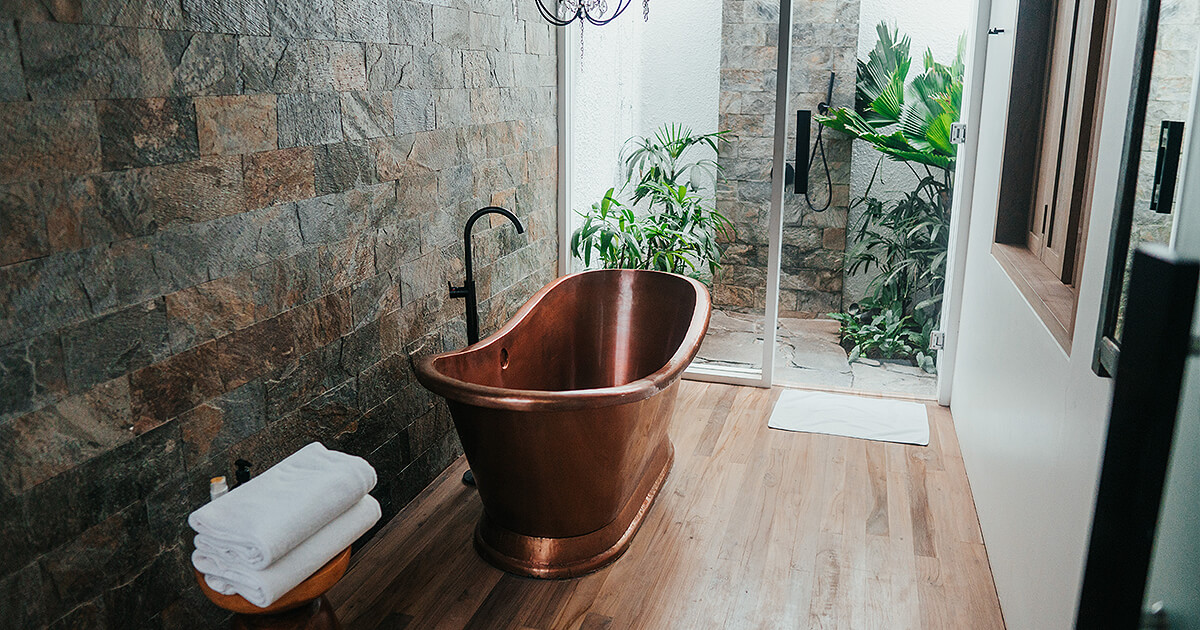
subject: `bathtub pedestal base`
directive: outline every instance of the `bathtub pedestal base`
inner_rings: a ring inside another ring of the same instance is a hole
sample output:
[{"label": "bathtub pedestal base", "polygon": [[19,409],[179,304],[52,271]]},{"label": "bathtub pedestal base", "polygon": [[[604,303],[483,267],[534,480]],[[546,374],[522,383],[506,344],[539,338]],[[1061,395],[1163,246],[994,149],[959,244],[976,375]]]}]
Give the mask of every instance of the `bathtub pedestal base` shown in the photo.
[{"label": "bathtub pedestal base", "polygon": [[616,560],[627,548],[664,484],[673,463],[674,448],[669,440],[664,440],[663,446],[659,447],[635,491],[618,515],[611,523],[589,534],[566,538],[551,538],[527,536],[502,528],[489,519],[485,510],[475,531],[474,542],[477,550],[483,558],[504,571],[530,577],[553,579],[571,578],[593,572]]}]

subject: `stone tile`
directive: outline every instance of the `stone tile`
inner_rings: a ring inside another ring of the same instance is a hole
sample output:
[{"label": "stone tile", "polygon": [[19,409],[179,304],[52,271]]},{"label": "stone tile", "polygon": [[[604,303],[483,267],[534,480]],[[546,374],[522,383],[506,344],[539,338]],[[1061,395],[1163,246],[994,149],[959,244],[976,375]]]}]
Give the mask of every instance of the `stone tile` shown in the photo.
[{"label": "stone tile", "polygon": [[387,43],[389,39],[388,3],[375,0],[335,0],[335,13],[338,38],[350,41]]},{"label": "stone tile", "polygon": [[45,103],[16,102],[0,104],[0,184],[54,177],[70,174],[94,172],[100,170],[101,158],[99,131],[94,104],[90,102],[61,102]]},{"label": "stone tile", "polygon": [[266,403],[266,418],[272,422],[292,412],[328,391],[353,378],[355,374],[345,372],[340,365],[341,343],[332,343],[300,357],[298,360],[275,372],[265,379]]},{"label": "stone tile", "polygon": [[23,101],[27,96],[20,55],[20,44],[14,22],[10,20],[2,20],[0,24],[0,101]]},{"label": "stone tile", "polygon": [[0,425],[0,481],[9,495],[18,495],[41,483],[133,438],[128,381],[124,378],[118,378],[39,410],[10,420]]},{"label": "stone tile", "polygon": [[376,171],[369,146],[365,142],[359,141],[317,146],[313,148],[315,164],[315,186],[316,194],[321,195],[345,191],[356,187],[370,185],[376,183]]},{"label": "stone tile", "polygon": [[[104,625],[112,630],[166,630],[188,626],[205,627],[216,627],[225,622],[223,611],[212,605],[197,593],[185,544],[178,544],[160,553],[135,576],[108,590],[103,598],[106,617]],[[186,619],[165,620],[163,614],[177,604],[190,604]]]},{"label": "stone tile", "polygon": [[386,314],[401,307],[399,281],[388,272],[381,272],[351,287],[351,310],[355,329],[367,323],[377,321]]},{"label": "stone tile", "polygon": [[267,305],[258,303],[255,284],[250,270],[167,294],[165,299],[171,347],[177,353],[209,340],[217,338],[254,324],[270,315]]},{"label": "stone tile", "polygon": [[278,136],[276,120],[276,97],[272,94],[258,95],[202,97],[195,99],[196,115],[200,152],[205,155],[218,154],[238,154],[272,150],[276,148]]},{"label": "stone tile", "polygon": [[[87,208],[89,192],[93,195],[96,215],[102,217],[128,217],[129,233],[133,236],[151,234],[157,229],[177,223],[191,223],[207,221],[240,213],[245,209],[239,161],[215,156],[181,163],[131,171],[107,173],[89,178],[89,183],[71,188],[72,201]],[[94,238],[92,242],[110,240],[106,238]],[[83,210],[82,215],[88,216],[89,210]],[[113,236],[120,237],[122,232],[118,231]],[[101,227],[96,233],[104,235]]]},{"label": "stone tile", "polygon": [[307,146],[250,154],[243,156],[243,180],[248,208],[255,208],[313,197],[316,193],[314,185],[314,174],[315,166],[313,148]]},{"label": "stone tile", "polygon": [[366,44],[366,62],[367,88],[372,91],[388,91],[401,88],[409,81],[414,70],[413,65],[412,47],[405,45],[379,44]]},{"label": "stone tile", "polygon": [[0,627],[4,630],[24,630],[28,628],[41,627],[46,621],[43,599],[47,589],[40,569],[36,562],[25,566],[16,566],[12,572],[4,571],[5,577],[0,578],[0,606],[7,612],[0,620]]},{"label": "stone tile", "polygon": [[470,45],[468,18],[468,12],[460,9],[434,5],[433,10],[433,39],[436,43],[449,48],[463,49]]},{"label": "stone tile", "polygon": [[301,352],[307,353],[319,347],[330,344],[350,331],[351,318],[349,288],[344,288],[293,310],[294,325],[297,347]]},{"label": "stone tile", "polygon": [[530,54],[543,55],[553,55],[556,53],[555,42],[555,37],[552,26],[535,21],[527,21],[525,24],[525,52]]},{"label": "stone tile", "polygon": [[[30,529],[30,546],[40,554],[59,547],[145,497],[164,480],[182,471],[182,464],[177,425],[169,424],[142,435],[34,487],[25,497],[26,518],[39,526]],[[98,585],[106,585],[126,578],[114,571],[115,578],[98,579]],[[135,511],[143,508],[138,504]]]},{"label": "stone tile", "polygon": [[142,69],[136,31],[122,28],[45,23],[27,23],[21,27],[21,49],[27,87],[34,100],[68,100],[98,98],[130,98],[144,95]]},{"label": "stone tile", "polygon": [[366,70],[366,59],[363,44],[355,42],[340,42],[313,40],[307,42],[310,67],[310,88],[315,92],[325,92],[367,89]]},{"label": "stone tile", "polygon": [[47,626],[47,630],[72,630],[78,628],[92,628],[104,626],[107,621],[107,616],[104,606],[103,596],[99,596],[91,600],[79,605],[66,614]]},{"label": "stone tile", "polygon": [[415,164],[434,170],[438,170],[465,162],[464,147],[459,144],[459,135],[455,129],[442,129],[415,134],[410,160]]},{"label": "stone tile", "polygon": [[16,19],[29,22],[49,22],[78,23],[81,19],[81,13],[80,0],[48,0],[44,2],[7,2],[0,4],[0,16],[6,19]]},{"label": "stone tile", "polygon": [[298,356],[295,328],[296,309],[216,340],[219,369],[226,390],[232,390],[290,362]]},{"label": "stone tile", "polygon": [[246,37],[238,37],[238,54],[241,67],[241,78],[242,90],[246,93],[292,93],[308,91],[308,83],[309,71],[307,47],[303,40],[285,39],[274,37]]},{"label": "stone tile", "polygon": [[363,325],[342,339],[342,346],[340,360],[341,367],[345,372],[356,374],[381,361],[383,357],[380,333],[380,323],[377,319]]},{"label": "stone tile", "polygon": [[270,317],[316,299],[326,292],[321,283],[321,274],[319,268],[319,254],[317,250],[310,248],[301,251],[297,255],[279,260],[268,265],[256,267],[250,270],[255,293],[255,305],[267,314],[260,319]]},{"label": "stone tile", "polygon": [[343,132],[347,140],[360,140],[376,138],[393,134],[395,123],[393,111],[393,94],[389,91],[375,91],[348,92],[340,94]]},{"label": "stone tile", "polygon": [[269,8],[270,2],[266,0],[182,0],[182,12],[185,29],[204,32],[256,35],[268,35],[270,31]]},{"label": "stone tile", "polygon": [[433,44],[433,27],[432,6],[415,0],[388,0],[388,7],[390,42],[398,44],[406,44],[412,46],[420,46]]},{"label": "stone tile", "polygon": [[103,100],[96,103],[101,145],[102,166],[104,170],[117,170],[181,162],[198,159],[196,112],[190,99],[180,98],[153,99]]},{"label": "stone tile", "polygon": [[125,0],[87,0],[82,6],[82,22],[90,24],[174,30],[183,29],[183,14],[180,0],[148,0],[141,2],[129,2]]},{"label": "stone tile", "polygon": [[396,222],[396,187],[392,181],[370,185],[366,185],[347,191],[345,195],[346,205],[351,231],[369,236],[379,231],[385,225]]},{"label": "stone tile", "polygon": [[263,382],[253,381],[197,407],[179,417],[185,464],[190,467],[200,464],[211,456],[225,451],[233,445],[263,429],[266,425],[266,403]]},{"label": "stone tile", "polygon": [[343,140],[339,97],[335,94],[291,94],[278,96],[278,119],[279,147],[283,148],[339,142]]},{"label": "stone tile", "polygon": [[412,133],[403,135],[382,137],[370,143],[374,156],[378,179],[382,181],[389,181],[399,179],[407,174],[414,167],[409,161],[414,139]]},{"label": "stone tile", "polygon": [[57,617],[57,613],[67,613],[79,605],[101,595],[111,579],[121,584],[134,575],[141,567],[158,553],[157,545],[148,535],[147,515],[143,506],[133,505],[109,517],[87,530],[77,539],[49,553],[38,561],[44,575],[56,597],[53,601],[51,618]]},{"label": "stone tile", "polygon": [[376,269],[374,240],[366,235],[354,234],[349,238],[339,242],[321,246],[319,250],[321,279],[323,286],[339,289],[349,287],[373,275]]},{"label": "stone tile", "polygon": [[66,202],[63,217],[60,222],[78,236],[74,239],[82,245],[100,244],[152,234],[158,230],[159,226],[148,192],[151,186],[145,169],[112,172],[70,180],[66,184],[65,192]]},{"label": "stone tile", "polygon": [[7,344],[20,340],[33,338],[45,332],[78,322],[90,315],[91,309],[87,293],[81,280],[83,257],[76,252],[49,256],[11,265],[0,267],[0,344]]},{"label": "stone tile", "polygon": [[397,206],[400,216],[408,218],[427,217],[438,211],[437,200],[438,178],[436,172],[423,168],[413,168],[403,173],[397,184]]},{"label": "stone tile", "polygon": [[438,46],[423,46],[413,48],[413,72],[405,77],[404,86],[414,88],[456,88],[465,86],[461,54],[444,47]]},{"label": "stone tile", "polygon": [[338,242],[346,238],[349,232],[349,218],[346,211],[346,200],[342,194],[331,194],[297,202],[296,209],[299,218],[301,235],[306,245]]},{"label": "stone tile", "polygon": [[278,205],[248,212],[214,221],[206,225],[203,233],[210,247],[208,278],[219,278],[282,258],[297,254],[303,246],[295,209],[289,205]]},{"label": "stone tile", "polygon": [[172,356],[163,361],[131,373],[129,377],[131,402],[134,432],[139,434],[154,428],[203,402],[225,391],[218,367],[216,342],[208,342]]},{"label": "stone tile", "polygon": [[327,439],[332,438],[346,430],[350,424],[362,416],[357,406],[357,385],[354,380],[350,380],[318,397],[297,410],[293,415],[308,430],[318,436],[323,436]]},{"label": "stone tile", "polygon": [[279,37],[292,38],[333,39],[336,35],[334,0],[275,0],[273,9],[270,16],[271,35]]},{"label": "stone tile", "polygon": [[68,383],[71,391],[82,391],[98,383],[112,379],[165,358],[169,353],[168,333],[165,305],[161,299],[130,307],[63,330],[63,347]]},{"label": "stone tile", "polygon": [[0,382],[0,420],[38,408],[65,395],[67,391],[60,338],[55,334],[48,334],[0,347],[0,372],[4,377]]},{"label": "stone tile", "polygon": [[384,358],[377,363],[363,370],[359,376],[359,407],[365,410],[373,409],[382,404],[414,380],[415,378],[409,357],[402,353],[396,353]]},{"label": "stone tile", "polygon": [[192,96],[237,94],[239,87],[239,63],[237,37],[233,35],[153,30],[137,30],[144,96]]},{"label": "stone tile", "polygon": [[44,256],[50,253],[49,235],[47,229],[47,212],[42,195],[42,187],[36,182],[0,186],[0,266],[10,264]]},{"label": "stone tile", "polygon": [[472,121],[470,95],[465,89],[444,89],[435,91],[436,126],[438,129],[470,125]]}]

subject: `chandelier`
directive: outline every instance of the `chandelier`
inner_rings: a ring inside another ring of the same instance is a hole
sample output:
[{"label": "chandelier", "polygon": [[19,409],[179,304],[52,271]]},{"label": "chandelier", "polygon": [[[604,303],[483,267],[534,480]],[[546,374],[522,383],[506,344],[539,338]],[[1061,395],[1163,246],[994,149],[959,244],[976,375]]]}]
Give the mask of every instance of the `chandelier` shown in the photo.
[{"label": "chandelier", "polygon": [[[596,26],[604,26],[622,14],[633,0],[614,0],[617,6],[610,12],[607,0],[535,0],[542,17],[555,26],[566,26],[578,19],[581,25],[586,22]],[[648,22],[649,8],[649,0],[643,0],[643,18]],[[546,6],[546,2],[553,3],[553,9]]]}]

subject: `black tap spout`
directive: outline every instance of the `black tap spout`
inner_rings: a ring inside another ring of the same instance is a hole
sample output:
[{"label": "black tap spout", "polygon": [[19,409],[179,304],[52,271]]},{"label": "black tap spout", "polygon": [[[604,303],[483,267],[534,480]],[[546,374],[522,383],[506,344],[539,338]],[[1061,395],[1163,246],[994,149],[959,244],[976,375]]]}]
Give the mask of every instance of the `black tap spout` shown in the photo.
[{"label": "black tap spout", "polygon": [[466,302],[465,306],[466,314],[468,344],[473,344],[479,341],[479,329],[476,288],[473,273],[472,238],[472,229],[477,220],[488,214],[499,214],[509,219],[514,225],[518,234],[525,232],[524,227],[517,217],[507,209],[495,206],[489,206],[476,211],[468,220],[464,229],[464,243],[466,280],[464,286],[456,287],[451,283],[449,289],[451,298],[465,298]]}]

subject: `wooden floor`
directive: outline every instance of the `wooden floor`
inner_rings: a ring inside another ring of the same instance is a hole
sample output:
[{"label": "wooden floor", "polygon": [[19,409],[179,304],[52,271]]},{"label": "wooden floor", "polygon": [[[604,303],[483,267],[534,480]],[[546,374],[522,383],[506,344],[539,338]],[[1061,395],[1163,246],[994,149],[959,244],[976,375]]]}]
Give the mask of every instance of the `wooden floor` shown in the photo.
[{"label": "wooden floor", "polygon": [[475,492],[458,481],[467,464],[460,458],[359,553],[349,573],[329,594],[347,630],[397,630],[401,628],[564,628],[597,629],[817,628],[870,629],[938,628],[982,630],[1004,627],[949,411],[930,404],[931,445],[918,447],[767,429],[767,418],[780,391],[684,382],[670,434],[676,448],[676,462],[661,494],[627,553],[608,568],[576,580],[544,581],[514,577],[489,566],[473,550],[470,535],[481,508]]}]

